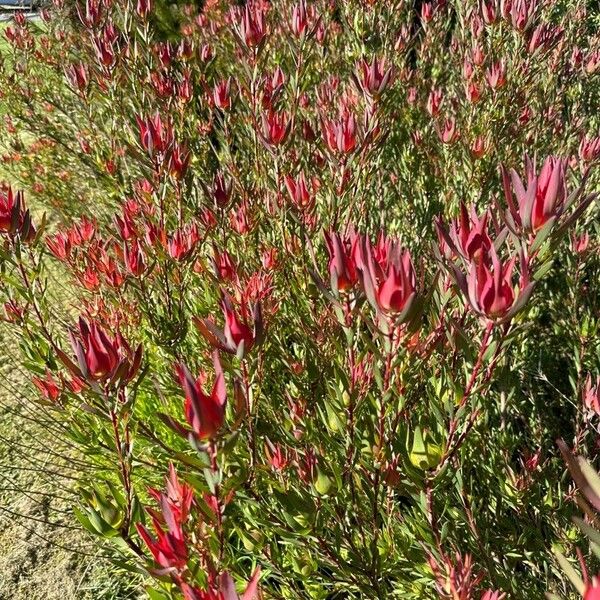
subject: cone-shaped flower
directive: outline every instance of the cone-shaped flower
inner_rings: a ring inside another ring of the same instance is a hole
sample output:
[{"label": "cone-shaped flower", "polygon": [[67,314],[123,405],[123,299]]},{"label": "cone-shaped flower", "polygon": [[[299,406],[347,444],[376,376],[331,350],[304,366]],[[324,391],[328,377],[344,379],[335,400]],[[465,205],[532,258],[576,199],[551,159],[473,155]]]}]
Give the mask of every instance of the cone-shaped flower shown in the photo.
[{"label": "cone-shaped flower", "polygon": [[202,388],[202,378],[194,379],[186,366],[181,363],[176,366],[177,376],[185,394],[185,411],[186,419],[191,427],[194,434],[198,439],[204,439],[213,438],[222,426],[224,421],[226,401],[227,400],[224,376],[218,355],[215,351],[213,359],[216,376],[210,395],[206,394]]},{"label": "cone-shaped flower", "polygon": [[397,256],[395,263],[390,262],[385,278],[380,285],[377,292],[377,300],[380,308],[385,312],[401,313],[410,301],[414,298],[416,291],[416,278],[410,254],[408,250],[403,250],[401,254]]},{"label": "cone-shaped flower", "polygon": [[234,581],[230,574],[225,572],[220,575],[217,589],[202,590],[196,587],[193,587],[186,583],[181,584],[181,590],[185,600],[254,600],[257,596],[257,589],[261,571],[259,566],[255,571],[244,592],[240,596],[237,592]]},{"label": "cone-shaped flower", "polygon": [[139,370],[142,358],[142,348],[140,344],[134,352],[129,345],[120,334],[112,338],[94,321],[89,323],[80,317],[79,322],[79,335],[71,334],[71,344],[78,364],[73,363],[63,352],[60,356],[67,367],[75,376],[96,382],[105,382],[111,380],[125,384],[133,378]]},{"label": "cone-shaped flower", "polygon": [[53,377],[51,372],[47,367],[45,378],[38,377],[34,377],[32,381],[44,397],[48,400],[53,403],[59,398],[61,391]]},{"label": "cone-shaped flower", "polygon": [[160,492],[151,488],[149,491],[159,504],[160,510],[146,509],[151,517],[156,538],[152,536],[146,527],[139,523],[135,525],[139,535],[143,539],[154,558],[155,562],[164,569],[159,572],[163,574],[185,568],[188,558],[187,541],[183,526],[188,516],[193,499],[193,491],[191,487],[179,482],[174,467],[171,463],[166,484],[166,492]]},{"label": "cone-shaped flower", "polygon": [[329,270],[332,286],[335,291],[349,291],[358,283],[357,259],[360,239],[356,233],[352,232],[342,237],[339,233],[329,231],[324,234],[329,256]]},{"label": "cone-shaped flower", "polygon": [[588,411],[592,411],[600,415],[600,375],[596,377],[595,384],[593,382],[591,374],[588,373],[585,383],[583,394],[584,405]]},{"label": "cone-shaped flower", "polygon": [[600,577],[593,577],[592,582],[587,585],[586,586],[583,596],[583,600],[600,600]]},{"label": "cone-shaped flower", "polygon": [[399,240],[380,234],[376,246],[372,246],[370,240],[365,235],[361,238],[359,247],[360,251],[357,261],[357,266],[362,286],[367,298],[374,308],[392,316],[399,322],[405,322],[413,316],[417,294],[417,280],[410,253],[407,249],[402,247]]},{"label": "cone-shaped flower", "polygon": [[435,223],[440,243],[440,250],[442,255],[446,255],[446,247],[456,254],[461,256],[468,261],[473,260],[478,261],[483,253],[489,250],[492,244],[488,232],[489,211],[484,212],[482,216],[478,216],[474,206],[469,209],[461,202],[459,218],[453,220],[448,231],[441,219],[437,219]]},{"label": "cone-shaped flower", "polygon": [[225,295],[222,302],[225,324],[222,330],[209,318],[204,319],[194,318],[195,325],[206,340],[215,348],[234,354],[241,358],[262,340],[263,330],[262,312],[260,302],[256,302],[250,314],[250,308],[245,301],[241,301],[239,315],[229,297]]},{"label": "cone-shaped flower", "polygon": [[521,278],[516,292],[513,283],[513,272],[518,257],[513,257],[504,263],[501,262],[493,245],[488,250],[484,252],[480,260],[471,262],[466,282],[461,286],[466,293],[468,301],[475,312],[494,322],[503,322],[509,319],[525,305],[533,290],[534,283],[529,281],[528,261],[522,252],[520,257],[521,271]]},{"label": "cone-shaped flower", "polygon": [[[509,172],[502,166],[502,172],[505,195],[509,208],[510,215],[514,224],[513,229],[534,233],[543,227],[548,221],[557,219],[562,213],[567,195],[566,182],[566,160],[555,157],[548,157],[544,163],[539,175],[536,175],[534,163],[527,156],[526,161],[526,174],[527,180],[526,187],[514,169]],[[515,204],[511,190],[511,182],[517,202]]]}]

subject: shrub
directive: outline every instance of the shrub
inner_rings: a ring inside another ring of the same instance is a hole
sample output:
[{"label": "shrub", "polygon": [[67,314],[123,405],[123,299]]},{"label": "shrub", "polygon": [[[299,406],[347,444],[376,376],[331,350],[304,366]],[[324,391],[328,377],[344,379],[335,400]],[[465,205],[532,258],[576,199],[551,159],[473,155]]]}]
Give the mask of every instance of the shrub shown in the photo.
[{"label": "shrub", "polygon": [[[521,0],[494,2],[249,2],[238,7],[215,1],[180,9],[181,36],[168,42],[153,25],[151,1],[89,0],[75,9],[56,1],[39,26],[20,17],[5,32],[9,44],[1,70],[8,184],[0,199],[5,323],[20,336],[22,360],[38,393],[40,415],[53,415],[70,441],[95,467],[76,481],[82,503],[73,512],[84,528],[112,544],[120,565],[146,576],[150,598],[236,598],[234,576],[245,598],[446,598],[457,599],[541,598],[548,588],[568,594],[569,586],[550,550],[583,541],[568,522],[575,511],[554,440],[562,435],[594,459],[598,402],[598,281],[597,165],[600,154],[597,111],[598,43],[595,14],[582,2]],[[75,296],[64,320],[47,289],[55,277]]]}]

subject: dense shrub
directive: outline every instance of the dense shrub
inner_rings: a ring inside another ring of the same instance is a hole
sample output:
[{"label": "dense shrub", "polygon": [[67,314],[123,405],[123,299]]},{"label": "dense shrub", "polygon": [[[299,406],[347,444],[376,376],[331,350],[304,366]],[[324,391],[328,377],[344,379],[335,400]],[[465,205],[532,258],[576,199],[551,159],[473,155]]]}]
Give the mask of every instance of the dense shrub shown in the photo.
[{"label": "dense shrub", "polygon": [[[40,416],[50,415],[94,468],[76,478],[82,503],[73,512],[84,528],[113,545],[117,563],[145,576],[151,598],[235,599],[234,575],[245,598],[373,598],[528,599],[573,592],[563,570],[584,540],[569,519],[578,512],[554,439],[561,437],[594,462],[600,411],[597,170],[600,150],[597,89],[600,54],[596,15],[578,0],[273,2],[206,2],[203,8],[182,7],[179,39],[167,41],[154,25],[151,1],[89,0],[77,7],[57,1],[39,25],[19,18],[9,27],[0,77],[4,117],[4,168],[11,181],[0,197],[5,324],[20,336],[22,359],[38,392]],[[65,320],[47,289],[55,277],[74,295]],[[576,590],[588,600],[600,592],[591,578]]]}]

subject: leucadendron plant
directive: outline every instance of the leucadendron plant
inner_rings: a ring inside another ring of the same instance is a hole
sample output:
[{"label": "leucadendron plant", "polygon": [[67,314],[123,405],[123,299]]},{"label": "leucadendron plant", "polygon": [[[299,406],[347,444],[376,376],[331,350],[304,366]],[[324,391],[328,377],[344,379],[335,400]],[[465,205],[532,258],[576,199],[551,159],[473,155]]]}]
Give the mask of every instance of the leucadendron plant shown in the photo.
[{"label": "leucadendron plant", "polygon": [[[541,598],[550,588],[568,593],[569,583],[549,548],[582,540],[567,524],[576,511],[553,440],[572,435],[588,444],[593,414],[598,414],[598,173],[600,135],[596,104],[600,55],[596,14],[579,0],[272,2],[208,2],[179,9],[177,39],[167,39],[156,25],[151,0],[91,0],[73,4],[56,0],[38,23],[19,17],[4,30],[7,41],[0,70],[5,186],[0,195],[1,277],[5,327],[17,335],[41,421],[50,415],[73,450],[93,466],[73,477],[80,500],[73,517],[103,545],[120,567],[142,575],[147,594],[155,600],[405,598],[488,600]],[[55,287],[70,291],[64,305],[56,306]]]}]

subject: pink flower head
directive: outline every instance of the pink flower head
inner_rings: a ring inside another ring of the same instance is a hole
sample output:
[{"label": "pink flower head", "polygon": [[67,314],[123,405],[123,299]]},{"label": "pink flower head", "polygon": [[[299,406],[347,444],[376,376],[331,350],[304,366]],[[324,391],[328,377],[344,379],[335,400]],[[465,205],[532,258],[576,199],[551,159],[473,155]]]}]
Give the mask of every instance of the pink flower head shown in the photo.
[{"label": "pink flower head", "polygon": [[399,240],[380,234],[376,246],[372,246],[367,236],[363,236],[360,241],[360,252],[357,265],[362,286],[369,301],[376,309],[394,317],[398,322],[403,322],[411,318],[417,295],[417,280],[410,253],[407,249],[402,247]]},{"label": "pink flower head", "polygon": [[513,283],[513,272],[518,257],[513,257],[506,262],[501,262],[493,245],[489,249],[485,250],[478,261],[471,260],[467,278],[458,277],[459,285],[465,294],[471,306],[476,313],[494,322],[503,322],[511,318],[524,306],[533,291],[534,283],[529,281],[529,268],[527,260],[522,252],[520,256],[521,274],[517,293]]},{"label": "pink flower head", "polygon": [[393,71],[391,66],[387,66],[385,58],[374,58],[369,62],[363,58],[357,65],[354,76],[354,80],[358,88],[367,96],[371,98],[377,98],[381,96],[390,83]]},{"label": "pink flower head", "polygon": [[327,120],[323,121],[323,135],[327,146],[332,153],[348,154],[354,151],[357,146],[357,128],[355,116],[351,113],[345,113],[338,121]]},{"label": "pink flower head", "polygon": [[[525,185],[514,169],[508,170],[502,166],[502,173],[505,196],[509,209],[510,220],[509,224],[513,230],[535,233],[551,221],[553,222],[561,216],[564,210],[567,198],[566,175],[566,160],[555,157],[549,157],[545,160],[540,172],[536,175],[534,163],[526,157],[526,173],[527,181]],[[513,198],[513,191],[516,198],[516,204]]]}]

